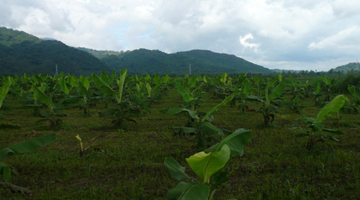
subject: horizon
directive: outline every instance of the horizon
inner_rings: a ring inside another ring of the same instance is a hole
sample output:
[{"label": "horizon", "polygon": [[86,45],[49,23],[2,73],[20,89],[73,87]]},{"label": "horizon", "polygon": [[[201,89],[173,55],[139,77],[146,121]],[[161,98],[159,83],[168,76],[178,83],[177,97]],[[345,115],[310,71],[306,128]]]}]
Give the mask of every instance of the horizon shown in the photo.
[{"label": "horizon", "polygon": [[[62,41],[55,38],[47,37],[43,37],[41,38],[35,35],[26,32],[21,30],[17,30],[12,28],[6,27],[2,27],[4,28],[16,31],[25,32],[23,33],[29,34],[41,40],[48,41],[48,40],[53,41],[57,41],[62,43],[70,47],[78,49],[80,48],[87,49],[94,51],[107,52],[114,52],[123,53],[131,51],[139,50],[143,49],[151,51],[159,51],[166,54],[174,54],[182,52],[186,52],[198,50],[201,51],[209,51],[213,53],[221,54],[225,54],[235,56],[239,58],[244,59],[244,58],[238,56],[233,54],[229,54],[221,52],[215,52],[211,50],[205,49],[192,49],[183,51],[171,52],[165,52],[161,50],[157,49],[149,49],[143,48],[141,47],[136,49],[123,51],[123,50],[118,51],[118,50],[95,49],[84,47],[78,47],[70,46]],[[302,71],[306,71],[323,72],[327,72],[338,67],[353,63],[360,63],[357,61],[355,62],[349,62],[335,67],[328,70],[299,69],[295,69],[277,68],[269,68],[265,66],[260,65],[261,66],[265,68],[267,68],[271,70],[282,71],[296,71],[294,72]],[[253,63],[259,66],[259,64],[253,62],[245,59],[247,61]]]},{"label": "horizon", "polygon": [[238,56],[244,59],[270,69],[309,70],[326,71],[359,59],[360,41],[360,27],[357,23],[360,19],[360,2],[356,0],[306,1],[259,0],[225,1],[206,1],[202,0],[192,1],[188,0],[166,1],[143,0],[135,1],[125,0],[120,2],[113,0],[79,0],[68,2],[51,0],[47,1],[4,1],[0,9],[0,26],[26,32],[40,38],[53,38],[73,47],[83,47],[97,50],[120,51],[134,50],[139,48],[152,49],[157,49],[163,52],[172,53],[196,49],[201,49]]}]

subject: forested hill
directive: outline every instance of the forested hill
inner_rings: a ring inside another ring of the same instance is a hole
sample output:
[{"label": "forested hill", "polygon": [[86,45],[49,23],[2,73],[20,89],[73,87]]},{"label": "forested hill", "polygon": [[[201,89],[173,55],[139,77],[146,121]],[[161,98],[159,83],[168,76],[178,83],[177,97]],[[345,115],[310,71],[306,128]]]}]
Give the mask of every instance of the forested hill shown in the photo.
[{"label": "forested hill", "polygon": [[169,54],[156,50],[139,49],[132,51],[124,52],[118,55],[107,55],[102,57],[101,60],[114,70],[119,70],[123,68],[127,68],[130,74],[143,74],[147,73],[152,74],[183,74],[189,72],[189,66],[191,66],[191,74],[218,74],[226,72],[227,73],[259,73],[266,74],[273,73],[271,70],[247,61],[233,55],[216,53],[205,50],[194,50]]},{"label": "forested hill", "polygon": [[241,58],[232,55],[216,53],[205,50],[194,50],[169,54],[156,50],[141,49],[123,52],[109,51],[100,51],[83,48],[74,48],[66,45],[59,41],[52,39],[40,39],[24,32],[0,27],[0,75],[7,75],[40,74],[55,75],[55,66],[58,66],[58,71],[75,75],[87,75],[94,73],[117,71],[126,68],[129,74],[159,74],[182,75],[189,72],[189,66],[191,66],[191,74],[220,74],[225,72],[230,74],[235,73],[257,73],[266,74],[273,73],[271,70],[247,61]]},{"label": "forested hill", "polygon": [[339,66],[334,69],[332,69],[329,71],[330,73],[337,72],[343,73],[343,74],[355,72],[360,72],[360,67],[358,62],[351,62],[353,63],[349,63],[345,65]]},{"label": "forested hill", "polygon": [[0,27],[0,75],[12,75],[16,74],[20,75],[27,74],[40,74],[38,73],[53,75],[55,74],[55,67],[57,64],[59,72],[61,71],[75,75],[81,74],[86,75],[93,73],[99,73],[102,71],[110,72],[111,70],[97,58],[85,52],[66,45],[61,42],[54,40],[42,40],[24,32]]}]

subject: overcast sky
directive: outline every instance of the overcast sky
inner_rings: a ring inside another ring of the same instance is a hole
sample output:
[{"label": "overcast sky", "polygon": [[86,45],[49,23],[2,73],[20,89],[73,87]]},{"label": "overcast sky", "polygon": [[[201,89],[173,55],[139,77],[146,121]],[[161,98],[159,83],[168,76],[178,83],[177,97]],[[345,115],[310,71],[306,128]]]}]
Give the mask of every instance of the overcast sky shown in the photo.
[{"label": "overcast sky", "polygon": [[195,49],[204,49],[222,53],[233,54],[254,63],[270,68],[324,71],[360,59],[360,0],[162,0],[0,0],[0,26],[23,31],[39,37],[49,37],[57,39],[70,46],[91,48],[98,50],[110,50],[123,51],[141,48],[154,49],[170,53]]}]

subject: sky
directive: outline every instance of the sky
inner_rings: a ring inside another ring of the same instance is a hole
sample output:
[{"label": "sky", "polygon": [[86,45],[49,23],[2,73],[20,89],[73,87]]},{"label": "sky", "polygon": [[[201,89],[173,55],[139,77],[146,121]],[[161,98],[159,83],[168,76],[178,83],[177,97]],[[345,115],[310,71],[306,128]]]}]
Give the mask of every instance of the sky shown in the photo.
[{"label": "sky", "polygon": [[84,47],[99,50],[106,50],[125,51],[143,48],[171,53],[196,49],[202,49],[220,53],[232,54],[259,65],[272,69],[327,71],[332,68],[352,62],[357,62],[360,57],[360,0],[355,0],[0,0],[0,26],[26,32],[40,38],[49,37],[59,40],[70,46],[77,47]]}]

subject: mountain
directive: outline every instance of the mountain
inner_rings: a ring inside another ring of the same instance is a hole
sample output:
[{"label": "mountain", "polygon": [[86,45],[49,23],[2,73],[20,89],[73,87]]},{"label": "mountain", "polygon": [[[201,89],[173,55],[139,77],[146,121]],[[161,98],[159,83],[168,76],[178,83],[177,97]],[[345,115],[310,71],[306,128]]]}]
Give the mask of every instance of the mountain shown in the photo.
[{"label": "mountain", "polygon": [[119,55],[123,53],[121,50],[121,52],[117,51],[101,50],[97,50],[81,47],[76,48],[83,51],[84,51],[100,59],[106,56],[115,55],[115,56]]},{"label": "mountain", "polygon": [[360,67],[358,62],[351,62],[353,63],[349,63],[345,65],[339,66],[335,68],[330,70],[329,73],[336,72],[340,72],[344,74],[348,73],[352,71],[355,71],[360,72]]},{"label": "mountain", "polygon": [[300,73],[301,70],[293,70],[279,69],[272,69],[273,72],[278,73]]},{"label": "mountain", "polygon": [[92,73],[99,73],[102,71],[110,72],[111,70],[97,58],[85,52],[66,45],[59,41],[53,40],[43,40],[24,32],[0,27],[0,75],[23,75],[24,73],[29,74],[39,74],[39,73],[52,75],[55,74],[55,67],[57,64],[59,72],[63,71],[65,74],[69,73],[75,75],[88,75]]},{"label": "mountain", "polygon": [[31,42],[38,42],[42,41],[40,39],[36,37],[21,31],[16,31],[11,29],[3,28],[5,27],[0,27],[0,44],[5,46],[9,47],[14,44],[14,45],[19,44],[26,41]]},{"label": "mountain", "polygon": [[229,74],[246,73],[255,73],[268,74],[275,73],[271,70],[255,64],[233,55],[217,53],[206,50],[195,50],[180,52],[169,54],[156,50],[141,49],[123,52],[111,51],[101,51],[84,48],[74,48],[66,45],[56,39],[48,38],[40,39],[24,32],[0,27],[0,76],[7,75],[39,74],[39,73],[52,75],[55,74],[55,66],[58,66],[58,71],[75,75],[87,75],[94,73],[117,71],[126,68],[129,74],[157,74],[182,75],[189,72],[191,67],[191,74],[220,74],[225,72]]},{"label": "mountain", "polygon": [[46,40],[55,41],[59,41],[56,39],[48,37],[43,37],[45,38],[39,38],[42,40]]},{"label": "mountain", "polygon": [[218,74],[226,72],[230,74],[241,73],[257,73],[268,74],[273,73],[271,70],[247,61],[233,55],[216,53],[206,50],[194,50],[169,54],[156,50],[139,49],[137,50],[124,52],[117,55],[107,55],[101,58],[100,59],[112,69],[118,71],[121,69],[126,68],[129,74],[167,74],[178,75],[188,73],[191,66],[191,74]]}]

